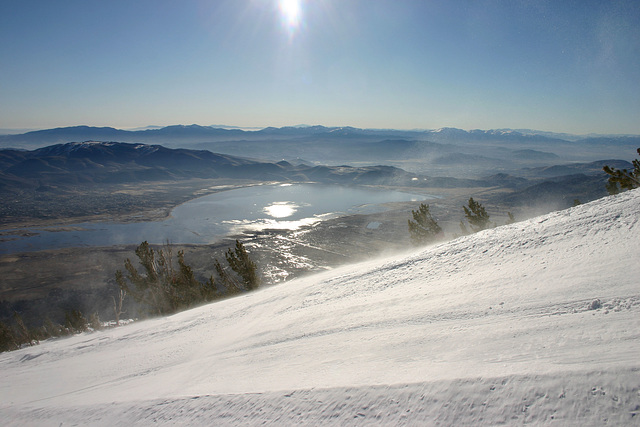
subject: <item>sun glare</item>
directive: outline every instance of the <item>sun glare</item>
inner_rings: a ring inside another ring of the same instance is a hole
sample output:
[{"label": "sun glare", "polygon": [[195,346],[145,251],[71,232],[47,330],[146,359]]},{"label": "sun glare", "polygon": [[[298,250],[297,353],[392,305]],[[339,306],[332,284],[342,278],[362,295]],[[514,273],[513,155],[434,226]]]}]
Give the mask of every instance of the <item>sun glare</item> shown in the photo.
[{"label": "sun glare", "polygon": [[300,20],[301,11],[300,0],[279,0],[279,8],[282,15],[283,20],[287,28],[291,31],[295,30],[299,26]]},{"label": "sun glare", "polygon": [[274,203],[264,208],[264,211],[270,216],[274,218],[285,218],[290,216],[294,214],[299,206],[291,202],[274,202]]}]

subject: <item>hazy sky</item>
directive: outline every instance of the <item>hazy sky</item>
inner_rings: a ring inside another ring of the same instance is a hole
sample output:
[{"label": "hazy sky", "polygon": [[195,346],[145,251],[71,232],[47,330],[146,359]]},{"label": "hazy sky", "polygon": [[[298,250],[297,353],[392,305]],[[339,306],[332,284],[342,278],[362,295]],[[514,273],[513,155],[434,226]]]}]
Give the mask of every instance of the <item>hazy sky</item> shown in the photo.
[{"label": "hazy sky", "polygon": [[0,128],[43,128],[84,124],[125,128],[149,125],[192,124],[223,124],[243,126],[281,126],[303,124],[409,129],[451,126],[466,129],[527,128],[578,133],[640,133],[640,1],[507,0],[503,1],[407,0],[102,0],[1,0],[0,5]]}]

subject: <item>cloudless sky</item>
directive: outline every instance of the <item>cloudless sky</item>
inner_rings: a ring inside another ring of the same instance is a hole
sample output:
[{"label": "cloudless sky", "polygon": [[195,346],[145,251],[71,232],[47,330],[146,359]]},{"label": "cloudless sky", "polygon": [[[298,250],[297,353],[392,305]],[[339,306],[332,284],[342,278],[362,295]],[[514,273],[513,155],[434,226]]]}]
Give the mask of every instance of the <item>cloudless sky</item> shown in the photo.
[{"label": "cloudless sky", "polygon": [[0,0],[0,128],[43,128],[77,125],[128,127],[180,124],[256,126],[281,126],[303,124],[407,129],[451,126],[465,129],[524,128],[577,133],[640,133],[640,2],[636,0],[617,1],[525,0],[288,0]]}]

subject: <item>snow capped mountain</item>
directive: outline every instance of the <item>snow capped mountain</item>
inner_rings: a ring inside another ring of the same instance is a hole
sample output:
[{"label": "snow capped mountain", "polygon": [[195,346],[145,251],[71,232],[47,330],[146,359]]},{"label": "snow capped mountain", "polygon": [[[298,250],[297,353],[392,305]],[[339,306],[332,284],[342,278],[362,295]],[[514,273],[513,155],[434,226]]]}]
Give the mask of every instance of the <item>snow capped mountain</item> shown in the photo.
[{"label": "snow capped mountain", "polygon": [[115,329],[44,342],[37,346],[1,354],[0,411],[10,425],[125,425],[254,425],[262,423],[284,425],[494,425],[498,424],[631,425],[640,417],[640,283],[640,216],[640,190],[636,190],[408,253],[340,268],[164,318],[154,319]]},{"label": "snow capped mountain", "polygon": [[436,135],[444,137],[464,137],[468,136],[468,132],[464,130],[456,128],[445,127],[430,131],[426,131],[427,134]]},{"label": "snow capped mountain", "polygon": [[77,154],[82,155],[89,153],[102,152],[111,150],[130,151],[135,151],[139,153],[151,153],[156,151],[161,147],[157,145],[135,144],[131,144],[112,142],[88,141],[82,142],[72,142],[64,144],[58,144],[34,150],[35,156],[73,156]]},{"label": "snow capped mountain", "polygon": [[446,127],[434,130],[425,131],[424,134],[436,141],[499,141],[507,142],[524,141],[549,142],[555,141],[560,142],[567,142],[560,139],[548,136],[543,133],[535,131],[524,133],[510,129],[490,129],[488,130],[474,129],[468,131],[455,128],[448,128]]}]

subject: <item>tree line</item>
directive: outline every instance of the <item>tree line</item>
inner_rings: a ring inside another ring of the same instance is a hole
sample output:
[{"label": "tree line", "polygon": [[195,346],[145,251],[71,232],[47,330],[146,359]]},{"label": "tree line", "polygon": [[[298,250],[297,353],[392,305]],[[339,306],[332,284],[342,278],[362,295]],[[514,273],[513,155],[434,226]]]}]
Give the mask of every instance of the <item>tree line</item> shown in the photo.
[{"label": "tree line", "polygon": [[[431,213],[429,205],[422,203],[417,210],[412,210],[413,220],[409,219],[408,226],[410,237],[413,243],[417,245],[427,245],[444,239],[444,232]],[[462,235],[478,232],[490,228],[496,227],[498,225],[490,220],[490,216],[483,205],[470,197],[467,206],[463,206],[463,210],[468,226],[468,228],[464,221],[460,221],[460,228]],[[507,218],[506,225],[515,222],[515,217],[511,212],[507,212],[508,220]]]},{"label": "tree line", "polygon": [[[167,315],[203,304],[257,289],[262,282],[257,266],[242,243],[236,239],[235,246],[224,253],[225,263],[214,258],[213,265],[217,278],[212,273],[206,281],[198,281],[192,268],[185,260],[184,251],[180,250],[174,255],[174,248],[168,242],[159,249],[153,249],[146,240],[134,250],[138,261],[138,267],[128,257],[124,263],[124,272],[120,270],[115,272],[115,279],[118,286],[118,293],[112,297],[114,321],[112,325],[116,326],[121,324],[121,316],[127,312],[123,307],[125,298],[130,297],[134,300],[140,312],[147,316],[158,316]],[[19,314],[15,311],[11,323],[0,322],[0,352],[18,349],[26,345],[34,345],[47,338],[66,336],[91,330],[103,329],[104,325],[96,312],[87,318],[81,311],[73,309],[65,311],[65,321],[61,325],[45,317],[40,327],[29,328]]]},{"label": "tree line", "polygon": [[[223,266],[218,259],[214,259],[214,268],[217,274],[217,280],[212,273],[206,281],[199,281],[195,276],[192,268],[185,262],[184,251],[180,250],[174,260],[173,249],[170,244],[165,244],[162,249],[155,250],[145,241],[139,245],[135,252],[142,270],[140,273],[129,258],[124,263],[126,274],[120,270],[116,271],[115,278],[121,292],[120,296],[130,295],[136,302],[144,307],[150,315],[166,315],[187,309],[199,304],[209,302],[248,291],[253,291],[259,287],[261,281],[256,264],[251,259],[243,244],[236,239],[235,247],[227,250],[225,256],[228,266]],[[118,304],[114,298],[114,312],[119,318]]]},{"label": "tree line", "polygon": [[[408,219],[408,227],[411,240],[417,245],[424,245],[433,243],[444,238],[443,231],[431,214],[429,205],[422,203],[417,210],[412,210],[413,220]],[[619,170],[605,165],[602,170],[609,176],[606,187],[611,196],[630,189],[640,188],[640,160],[636,159],[631,162],[635,169],[630,171],[626,169]],[[467,206],[463,206],[464,215],[469,227],[461,220],[460,228],[462,235],[478,232],[486,229],[496,227],[496,223],[491,222],[490,217],[483,205],[470,197]],[[508,218],[506,224],[515,223],[515,217],[511,212],[507,212]],[[579,205],[580,201],[576,199],[573,206]],[[640,147],[636,151],[640,156]]]}]

